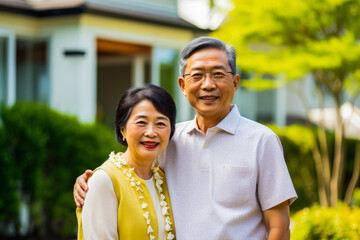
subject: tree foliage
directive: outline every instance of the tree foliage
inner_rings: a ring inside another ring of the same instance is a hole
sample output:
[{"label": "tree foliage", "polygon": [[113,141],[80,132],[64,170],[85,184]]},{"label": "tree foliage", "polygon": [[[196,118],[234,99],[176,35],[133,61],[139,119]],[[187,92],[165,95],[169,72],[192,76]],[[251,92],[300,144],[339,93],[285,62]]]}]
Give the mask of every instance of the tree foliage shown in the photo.
[{"label": "tree foliage", "polygon": [[[247,71],[254,72],[261,76],[261,74],[270,74],[278,76],[278,80],[294,80],[314,70],[330,70],[339,75],[345,75],[354,73],[359,69],[360,59],[360,46],[358,40],[360,36],[360,22],[357,18],[360,14],[360,0],[297,0],[289,2],[284,0],[274,1],[261,0],[257,1],[245,0],[233,0],[234,7],[224,24],[213,34],[235,46],[238,52],[238,66]],[[247,83],[251,86],[258,87],[258,85]],[[335,83],[328,79],[330,85]]]},{"label": "tree foliage", "polygon": [[[238,67],[252,74],[252,79],[242,81],[243,86],[255,89],[263,89],[281,86],[287,82],[298,79],[308,74],[312,75],[317,96],[318,107],[323,108],[325,96],[330,96],[333,100],[336,116],[334,153],[330,153],[323,120],[319,125],[319,141],[314,143],[313,150],[319,182],[319,195],[321,206],[336,206],[339,196],[344,168],[344,154],[345,150],[344,131],[344,122],[340,113],[340,108],[343,103],[345,90],[350,98],[354,102],[360,94],[360,0],[299,0],[287,1],[283,0],[273,1],[260,0],[256,1],[248,0],[233,0],[233,8],[230,12],[228,18],[214,35],[233,45],[238,51]],[[355,158],[355,167],[353,177],[346,194],[345,201],[349,202],[359,176],[360,166],[360,144],[356,145],[358,153]],[[268,80],[266,76],[272,76]]]}]

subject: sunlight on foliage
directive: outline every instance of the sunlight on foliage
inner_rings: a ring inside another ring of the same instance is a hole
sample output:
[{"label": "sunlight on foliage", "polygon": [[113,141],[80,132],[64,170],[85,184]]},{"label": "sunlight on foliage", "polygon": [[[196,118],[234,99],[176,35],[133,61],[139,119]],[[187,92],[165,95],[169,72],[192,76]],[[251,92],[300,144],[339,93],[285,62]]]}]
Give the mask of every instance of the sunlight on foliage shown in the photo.
[{"label": "sunlight on foliage", "polygon": [[[319,201],[322,206],[336,206],[341,192],[347,186],[342,186],[342,177],[345,158],[344,152],[345,148],[344,133],[341,126],[343,123],[339,109],[344,100],[355,102],[360,94],[360,80],[358,73],[360,66],[360,0],[295,0],[291,1],[283,0],[272,1],[262,0],[232,0],[233,8],[229,13],[228,17],[212,36],[219,38],[234,46],[237,51],[237,63],[243,76],[250,78],[243,80],[242,86],[252,90],[261,90],[283,86],[284,83],[300,79],[306,75],[312,82],[313,90],[304,87],[304,91],[312,90],[314,98],[304,102],[310,107],[324,107],[327,102],[334,103],[336,118],[339,124],[334,130],[336,137],[332,147],[335,154],[329,154],[326,134],[322,133],[322,137],[318,138],[319,144],[314,144],[314,155],[319,185]],[[348,203],[354,184],[350,184],[346,191],[350,193],[344,199]],[[347,88],[351,99],[343,94]],[[320,129],[325,129],[321,125]]]},{"label": "sunlight on foliage", "polygon": [[345,80],[344,84],[347,94],[352,98],[356,98],[360,91],[360,69],[358,69],[351,75],[346,79]]},{"label": "sunlight on foliage", "polygon": [[301,151],[305,153],[306,152],[310,152],[314,143],[314,136],[311,129],[307,127],[299,125],[293,125],[285,127],[280,127],[274,124],[270,124],[272,125],[267,125],[270,129],[277,133],[277,135],[286,135],[286,137],[292,140],[297,146],[301,147]]},{"label": "sunlight on foliage", "polygon": [[352,205],[353,205],[360,208],[360,188],[359,188],[355,189],[355,190],[353,194]]},{"label": "sunlight on foliage", "polygon": [[343,240],[360,240],[360,208],[350,208],[346,205],[340,205],[336,208],[323,208],[319,206],[314,206],[310,208],[306,208],[296,213],[292,218],[293,227],[292,228],[291,239],[294,240]]},{"label": "sunlight on foliage", "polygon": [[345,73],[350,73],[359,68],[360,60],[360,45],[358,40],[360,36],[360,22],[357,18],[360,14],[360,0],[301,0],[288,1],[284,0],[272,1],[261,0],[257,1],[247,0],[232,0],[234,8],[230,12],[228,17],[219,29],[212,34],[234,46],[238,53],[238,64],[240,69],[250,72],[264,73],[276,75],[280,73],[286,73],[286,80],[299,78],[315,69],[342,69]]}]

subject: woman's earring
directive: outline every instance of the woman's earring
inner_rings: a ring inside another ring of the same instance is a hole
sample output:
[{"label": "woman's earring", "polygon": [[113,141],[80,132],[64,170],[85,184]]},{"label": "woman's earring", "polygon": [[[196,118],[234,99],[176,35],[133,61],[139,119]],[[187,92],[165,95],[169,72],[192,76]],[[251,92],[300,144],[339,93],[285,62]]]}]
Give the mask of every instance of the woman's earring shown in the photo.
[{"label": "woman's earring", "polygon": [[124,136],[123,135],[123,140],[125,143],[125,139],[126,140]]}]

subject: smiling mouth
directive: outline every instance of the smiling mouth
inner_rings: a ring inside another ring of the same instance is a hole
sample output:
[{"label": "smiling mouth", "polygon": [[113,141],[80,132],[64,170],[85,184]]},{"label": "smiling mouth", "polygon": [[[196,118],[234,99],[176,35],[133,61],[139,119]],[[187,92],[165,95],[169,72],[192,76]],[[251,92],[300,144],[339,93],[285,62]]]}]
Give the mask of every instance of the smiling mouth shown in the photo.
[{"label": "smiling mouth", "polygon": [[152,149],[153,148],[155,148],[160,144],[156,142],[141,142],[141,143],[144,147]]},{"label": "smiling mouth", "polygon": [[212,96],[202,96],[204,97],[200,97],[200,99],[205,100],[215,100],[219,98],[220,97]]}]

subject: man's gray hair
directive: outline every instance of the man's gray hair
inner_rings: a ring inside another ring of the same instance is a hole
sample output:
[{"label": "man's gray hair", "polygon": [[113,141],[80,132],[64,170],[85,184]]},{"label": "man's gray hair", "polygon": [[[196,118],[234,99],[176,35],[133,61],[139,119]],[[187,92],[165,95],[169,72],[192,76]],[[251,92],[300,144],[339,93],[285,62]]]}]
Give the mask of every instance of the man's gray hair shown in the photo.
[{"label": "man's gray hair", "polygon": [[218,39],[210,37],[199,37],[190,41],[182,51],[180,57],[179,69],[180,71],[181,76],[183,76],[187,64],[187,60],[191,55],[200,50],[212,48],[224,51],[227,53],[229,64],[234,75],[235,73],[236,75],[236,52],[234,48],[230,45],[227,45],[222,41]]}]

